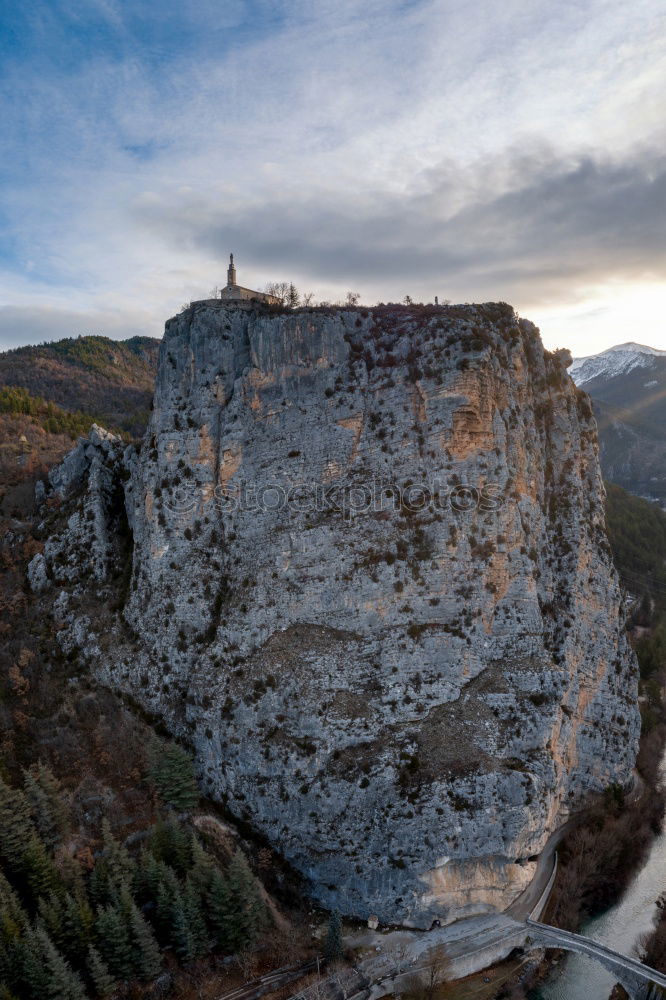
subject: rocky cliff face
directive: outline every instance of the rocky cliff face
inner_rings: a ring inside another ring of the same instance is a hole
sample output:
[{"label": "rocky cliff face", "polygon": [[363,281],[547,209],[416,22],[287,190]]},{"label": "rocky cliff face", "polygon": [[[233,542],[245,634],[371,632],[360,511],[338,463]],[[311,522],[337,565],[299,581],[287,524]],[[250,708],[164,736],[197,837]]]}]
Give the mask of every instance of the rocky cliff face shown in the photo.
[{"label": "rocky cliff face", "polygon": [[[56,585],[64,645],[78,650],[105,680],[164,717],[195,749],[204,790],[260,831],[311,881],[313,894],[326,905],[361,916],[424,926],[506,906],[530,883],[536,857],[554,828],[588,793],[628,781],[638,740],[635,667],[624,633],[618,584],[605,535],[596,430],[586,395],[578,391],[566,374],[565,357],[544,352],[536,329],[506,306],[305,310],[286,314],[197,303],[166,324],[153,411],[141,454],[98,444],[84,501],[66,501],[68,485],[56,481],[63,502],[80,504],[35,571],[39,588]],[[122,558],[102,529],[111,509],[111,481],[124,480],[128,522],[133,540],[132,575],[123,612],[91,614],[87,602],[95,596],[106,609],[114,559]],[[89,566],[75,581],[72,563]]]}]

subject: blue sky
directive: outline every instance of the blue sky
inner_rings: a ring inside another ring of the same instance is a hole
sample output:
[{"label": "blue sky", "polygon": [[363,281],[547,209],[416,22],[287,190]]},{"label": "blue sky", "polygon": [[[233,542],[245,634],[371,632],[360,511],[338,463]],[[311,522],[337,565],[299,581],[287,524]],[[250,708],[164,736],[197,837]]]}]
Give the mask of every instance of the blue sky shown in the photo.
[{"label": "blue sky", "polygon": [[368,303],[398,299],[507,300],[539,324],[548,346],[568,346],[579,356],[630,339],[666,349],[666,8],[657,0],[504,0],[479,0],[473,7],[458,0],[241,2],[154,3],[99,0],[39,3],[4,4],[2,18],[2,117],[0,169],[0,347],[95,331],[119,338],[139,333],[160,336],[165,318],[224,280],[228,251],[235,251],[240,281],[254,287],[286,278],[321,298],[334,299],[352,288]]}]

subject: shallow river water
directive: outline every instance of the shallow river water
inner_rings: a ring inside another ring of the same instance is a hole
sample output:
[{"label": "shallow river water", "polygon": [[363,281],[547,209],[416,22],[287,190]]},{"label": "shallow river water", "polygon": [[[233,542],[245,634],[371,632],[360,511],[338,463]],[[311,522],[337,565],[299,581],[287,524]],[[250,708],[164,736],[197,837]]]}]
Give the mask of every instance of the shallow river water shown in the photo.
[{"label": "shallow river water", "polygon": [[[624,954],[637,957],[635,946],[641,935],[653,928],[657,909],[656,902],[666,891],[666,831],[654,841],[646,861],[617,904],[591,921],[583,928],[582,933]],[[607,1000],[615,982],[612,975],[592,959],[568,952],[551,975],[535,995],[540,1000]]]}]

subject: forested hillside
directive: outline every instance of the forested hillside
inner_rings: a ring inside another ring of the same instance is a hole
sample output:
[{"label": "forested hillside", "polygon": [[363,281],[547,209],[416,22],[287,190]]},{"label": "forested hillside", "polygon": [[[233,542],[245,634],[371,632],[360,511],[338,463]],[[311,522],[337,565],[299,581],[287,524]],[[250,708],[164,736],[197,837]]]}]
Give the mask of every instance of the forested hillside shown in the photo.
[{"label": "forested hillside", "polygon": [[607,483],[606,519],[609,536],[616,564],[626,588],[640,599],[648,597],[660,607],[666,606],[666,514],[655,504],[627,492],[615,484]]},{"label": "forested hillside", "polygon": [[49,467],[61,460],[78,436],[86,434],[94,421],[128,439],[139,436],[145,427],[151,405],[159,341],[151,338],[137,337],[120,343],[100,336],[87,336],[42,345],[24,347],[0,354],[0,511],[20,518],[30,508],[36,479],[45,476]]},{"label": "forested hillside", "polygon": [[[74,651],[64,656],[58,642],[59,607],[25,591],[26,560],[42,546],[37,527],[27,521],[2,524],[0,610],[0,725],[0,997],[4,1000],[77,1000],[88,997],[167,995],[183,1000],[214,997],[262,971],[302,961],[308,956],[310,933],[302,928],[301,894],[286,866],[264,845],[244,839],[218,808],[200,798],[190,757],[182,747],[159,736],[151,723],[90,679]],[[106,592],[111,599],[123,582],[117,578]]]},{"label": "forested hillside", "polygon": [[645,699],[641,707],[644,730],[654,725],[663,711],[662,691],[666,675],[666,514],[655,504],[635,496],[612,484],[607,484],[606,520],[609,537],[615,561],[623,582],[633,599],[629,621],[634,647],[638,656]]},{"label": "forested hillside", "polygon": [[[193,998],[216,994],[262,970],[301,960],[307,953],[308,934],[294,931],[299,912],[281,913],[260,881],[289,895],[282,863],[269,851],[246,840],[199,796],[191,759],[181,747],[157,736],[154,727],[110,692],[90,683],[75,654],[64,656],[57,641],[60,612],[25,590],[26,563],[43,542],[31,517],[35,480],[46,475],[95,420],[129,439],[141,433],[151,405],[158,341],[140,337],[120,344],[97,336],[11,351],[0,356],[0,566],[2,573],[0,591],[0,724],[0,997],[4,1000],[78,1000],[85,997],[164,995]],[[123,586],[122,573],[106,593],[111,598]]]},{"label": "forested hillside", "polygon": [[99,336],[85,336],[37,346],[23,347],[0,354],[0,385],[24,388],[33,397],[39,397],[72,413],[81,412],[91,415],[108,428],[115,427],[137,436],[144,429],[151,403],[159,343],[157,339],[137,337],[122,342]]}]

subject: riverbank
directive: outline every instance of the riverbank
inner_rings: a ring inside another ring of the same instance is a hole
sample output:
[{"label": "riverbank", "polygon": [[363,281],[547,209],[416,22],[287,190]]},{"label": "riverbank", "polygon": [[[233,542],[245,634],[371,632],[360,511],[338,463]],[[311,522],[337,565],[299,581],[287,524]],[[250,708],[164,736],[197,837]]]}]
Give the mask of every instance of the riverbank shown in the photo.
[{"label": "riverbank", "polygon": [[666,743],[666,725],[662,722],[642,738],[637,763],[637,769],[644,783],[643,794],[626,808],[622,790],[616,786],[609,788],[602,803],[592,808],[564,838],[558,851],[559,870],[546,914],[547,921],[565,930],[577,930],[588,920],[613,904],[625,889],[643,862],[655,837],[661,832],[666,802],[661,784],[660,769]]},{"label": "riverbank", "polygon": [[[620,789],[614,788],[608,790],[603,802],[590,810],[564,839],[558,851],[560,861],[557,879],[543,919],[563,929],[582,931],[626,953],[630,953],[637,935],[651,926],[654,900],[647,899],[652,891],[661,892],[662,840],[666,844],[662,831],[666,804],[662,783],[666,742],[666,723],[662,704],[658,718],[642,736],[637,765],[643,784],[642,795],[626,804]],[[553,958],[552,953],[539,964],[525,984],[515,984],[511,999],[558,1000],[561,996],[573,1000],[573,991],[579,984],[583,998],[590,995],[584,977],[599,979],[594,988],[599,988],[608,975],[580,957]],[[553,967],[559,967],[557,976],[553,977]],[[608,984],[608,996],[613,984]]]}]

